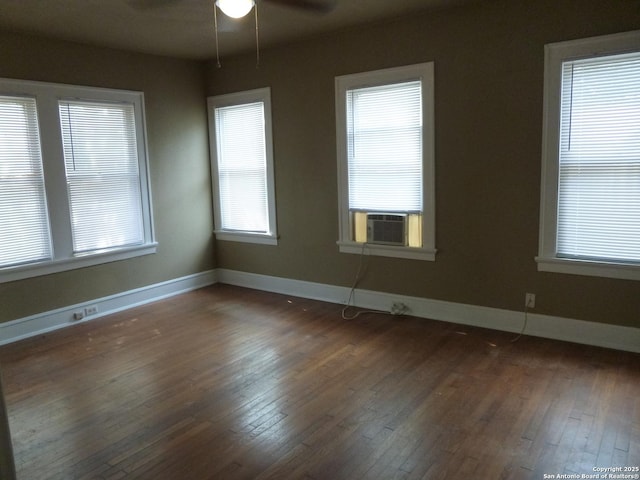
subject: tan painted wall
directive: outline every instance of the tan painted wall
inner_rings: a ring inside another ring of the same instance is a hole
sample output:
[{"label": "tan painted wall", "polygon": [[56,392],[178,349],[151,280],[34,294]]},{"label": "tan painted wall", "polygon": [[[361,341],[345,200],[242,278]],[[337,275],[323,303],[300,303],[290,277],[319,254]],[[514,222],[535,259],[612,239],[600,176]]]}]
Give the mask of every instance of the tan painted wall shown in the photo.
[{"label": "tan painted wall", "polygon": [[116,88],[143,91],[145,95],[148,144],[156,237],[159,244],[156,254],[98,266],[8,283],[0,284],[0,322],[7,321],[207,270],[214,268],[214,244],[211,232],[213,228],[203,67],[200,63],[127,53],[0,32],[0,77]]},{"label": "tan painted wall", "polygon": [[[433,60],[436,68],[437,258],[436,263],[372,257],[362,288],[470,304],[519,310],[526,292],[537,293],[537,312],[613,324],[640,326],[640,282],[536,272],[533,257],[537,254],[542,106],[543,44],[640,28],[640,2],[631,0],[499,0],[355,29],[309,41],[262,51],[262,66],[256,70],[254,54],[226,59],[219,71],[210,61],[203,83],[203,64],[115,51],[0,32],[0,76],[4,77],[141,90],[145,92],[155,227],[160,244],[156,255],[0,285],[0,322],[26,316],[217,267],[338,285],[350,286],[359,261],[356,255],[339,254],[336,245],[338,230],[333,77],[338,75]],[[280,243],[277,247],[219,242],[215,248],[211,237],[212,221],[204,96],[266,86],[272,87],[277,202]]]},{"label": "tan painted wall", "polygon": [[544,44],[640,28],[640,2],[627,0],[498,0],[345,31],[339,34],[262,51],[260,68],[256,70],[254,54],[224,59],[220,70],[211,61],[208,66],[207,95],[271,86],[272,98],[277,207],[280,242],[277,247],[217,242],[218,267],[349,287],[358,268],[358,256],[337,253],[338,226],[334,102],[334,76],[435,60],[436,134],[437,262],[430,262],[371,257],[361,288],[520,311],[526,291],[537,293],[536,312],[584,320],[640,327],[640,282],[537,272],[534,260],[538,244]]}]

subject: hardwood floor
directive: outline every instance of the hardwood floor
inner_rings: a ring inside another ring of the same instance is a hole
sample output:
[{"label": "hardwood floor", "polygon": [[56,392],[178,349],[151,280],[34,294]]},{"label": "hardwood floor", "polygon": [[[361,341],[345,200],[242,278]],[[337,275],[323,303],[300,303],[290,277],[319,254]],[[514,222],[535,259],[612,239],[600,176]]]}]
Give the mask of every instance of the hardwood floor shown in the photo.
[{"label": "hardwood floor", "polygon": [[640,463],[640,355],[528,337],[511,344],[512,334],[413,318],[367,314],[350,321],[340,319],[341,306],[221,285],[217,285],[0,348],[0,353],[19,480],[70,479],[316,479],[543,479],[545,474],[594,474],[593,467],[637,467]]}]

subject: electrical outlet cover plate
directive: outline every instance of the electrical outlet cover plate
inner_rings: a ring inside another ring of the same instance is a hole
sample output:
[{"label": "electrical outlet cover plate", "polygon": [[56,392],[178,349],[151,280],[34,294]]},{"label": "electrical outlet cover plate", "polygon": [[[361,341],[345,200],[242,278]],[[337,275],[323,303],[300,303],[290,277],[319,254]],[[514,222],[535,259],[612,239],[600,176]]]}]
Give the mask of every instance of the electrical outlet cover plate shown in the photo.
[{"label": "electrical outlet cover plate", "polygon": [[535,308],[535,294],[531,293],[526,293],[525,298],[525,307],[530,308]]}]

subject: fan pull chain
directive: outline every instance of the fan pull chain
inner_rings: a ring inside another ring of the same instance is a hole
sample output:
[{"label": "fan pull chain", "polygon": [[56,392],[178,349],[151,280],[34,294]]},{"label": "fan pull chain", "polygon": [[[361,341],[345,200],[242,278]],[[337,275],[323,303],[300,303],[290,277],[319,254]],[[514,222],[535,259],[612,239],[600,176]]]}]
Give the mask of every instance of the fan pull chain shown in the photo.
[{"label": "fan pull chain", "polygon": [[216,52],[217,68],[221,68],[219,53],[218,31],[217,14],[217,9],[216,4],[217,3],[213,2],[214,18],[215,41]]},{"label": "fan pull chain", "polygon": [[260,65],[260,59],[259,38],[258,13],[258,3],[254,1],[255,19],[255,23],[256,45],[256,69],[258,69]]}]

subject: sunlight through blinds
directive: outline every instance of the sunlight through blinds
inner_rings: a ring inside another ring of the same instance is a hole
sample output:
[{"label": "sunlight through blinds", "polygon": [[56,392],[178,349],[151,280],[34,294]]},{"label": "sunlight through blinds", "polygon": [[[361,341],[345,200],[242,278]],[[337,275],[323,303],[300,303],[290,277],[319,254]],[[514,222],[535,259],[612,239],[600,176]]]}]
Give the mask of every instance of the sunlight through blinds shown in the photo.
[{"label": "sunlight through blinds", "polygon": [[220,195],[221,229],[259,233],[269,233],[269,222],[267,188],[267,165],[265,131],[264,102],[257,102],[225,107],[215,108],[215,120],[218,152],[217,163]]},{"label": "sunlight through blinds", "polygon": [[52,254],[47,209],[36,104],[36,99],[26,97],[0,96],[0,267],[17,265],[51,259]]},{"label": "sunlight through blinds", "polygon": [[66,100],[59,103],[59,112],[62,129],[65,164],[72,225],[74,253],[94,252],[119,247],[143,244],[144,238],[139,170],[134,113],[134,105],[122,104]]},{"label": "sunlight through blinds", "polygon": [[347,129],[349,208],[355,210],[390,212],[422,212],[422,114],[421,81],[403,83],[347,90]]},{"label": "sunlight through blinds", "polygon": [[558,228],[557,247],[559,256],[640,262],[640,53],[635,53],[583,60],[577,60],[563,63],[560,145]]}]

